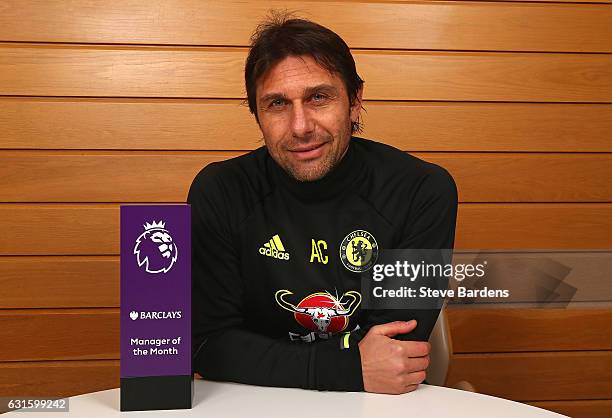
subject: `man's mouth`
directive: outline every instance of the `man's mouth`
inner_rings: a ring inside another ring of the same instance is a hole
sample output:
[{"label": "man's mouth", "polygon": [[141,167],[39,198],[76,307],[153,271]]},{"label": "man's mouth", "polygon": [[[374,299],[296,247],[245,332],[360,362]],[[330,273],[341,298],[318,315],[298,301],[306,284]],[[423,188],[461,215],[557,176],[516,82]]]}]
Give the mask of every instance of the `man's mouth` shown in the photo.
[{"label": "man's mouth", "polygon": [[297,159],[303,160],[314,159],[319,157],[323,154],[323,150],[324,146],[328,142],[322,142],[324,143],[310,144],[290,149],[289,150],[293,156],[294,155]]}]

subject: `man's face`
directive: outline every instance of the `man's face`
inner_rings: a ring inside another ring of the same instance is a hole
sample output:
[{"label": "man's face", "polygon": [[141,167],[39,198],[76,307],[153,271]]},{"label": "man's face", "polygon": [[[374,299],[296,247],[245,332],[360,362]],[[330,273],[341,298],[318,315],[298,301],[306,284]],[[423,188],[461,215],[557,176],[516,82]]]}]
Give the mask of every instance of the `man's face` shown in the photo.
[{"label": "man's face", "polygon": [[310,55],[287,57],[271,67],[257,83],[256,94],[257,112],[259,123],[267,149],[276,162],[295,178],[301,181],[312,181],[323,177],[340,161],[347,149],[351,134],[351,121],[357,121],[361,103],[361,91],[351,107],[347,92],[341,78],[318,65]]}]

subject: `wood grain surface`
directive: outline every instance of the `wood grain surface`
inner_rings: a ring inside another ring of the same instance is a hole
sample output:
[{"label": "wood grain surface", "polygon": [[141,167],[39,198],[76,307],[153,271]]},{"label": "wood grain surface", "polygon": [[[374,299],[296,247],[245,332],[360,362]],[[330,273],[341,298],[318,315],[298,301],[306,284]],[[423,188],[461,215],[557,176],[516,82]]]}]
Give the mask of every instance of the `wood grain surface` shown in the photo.
[{"label": "wood grain surface", "polygon": [[[7,149],[214,150],[247,151],[263,145],[263,140],[254,118],[240,99],[132,99],[98,98],[83,99],[67,98],[0,98],[0,146]],[[612,131],[612,104],[422,102],[385,102],[369,101],[364,103],[363,121],[365,130],[361,136],[381,141],[405,151],[558,152],[612,152],[612,143],[607,133]]]},{"label": "wood grain surface", "polygon": [[[37,96],[163,97],[168,98],[246,98],[243,75],[246,48],[221,47],[172,47],[41,44],[18,44],[0,43],[0,90],[4,95]],[[356,50],[352,52],[360,75],[365,80],[364,99],[373,100],[511,101],[516,102],[612,102],[612,54],[458,52],[428,51]]]},{"label": "wood grain surface", "polygon": [[[364,135],[446,167],[458,183],[460,201],[455,246],[461,249],[612,249],[612,68],[612,0],[384,1],[278,1],[232,0],[122,1],[0,0],[0,232],[0,396],[66,396],[119,386],[118,320],[119,310],[119,204],[184,202],[193,176],[206,164],[239,155],[262,145],[261,133],[245,105],[243,69],[250,33],[270,8],[287,9],[331,27],[348,42],[365,83]],[[462,308],[448,310],[454,349],[448,384],[469,380],[479,392],[525,402],[579,418],[607,417],[612,407],[612,362],[611,309],[605,304],[592,309]],[[579,289],[579,298],[610,301],[604,266],[575,262],[566,282]]]},{"label": "wood grain surface", "polygon": [[[33,151],[0,151],[0,179],[0,200],[7,202],[183,202],[187,197],[190,185],[198,172],[211,162],[224,160],[242,154],[238,152],[208,151],[125,152],[95,151]],[[448,170],[457,184],[460,202],[612,202],[612,188],[609,183],[612,176],[612,154],[604,153],[575,154],[555,153],[412,153],[416,157],[440,165]]]},{"label": "wood grain surface", "polygon": [[171,2],[134,2],[91,0],[77,2],[68,7],[60,0],[19,1],[3,1],[3,9],[0,15],[0,40],[6,41],[194,45],[230,45],[247,46],[252,30],[270,9],[289,10],[327,26],[338,33],[352,48],[427,49],[468,50],[612,52],[612,30],[609,25],[612,12],[606,5],[561,3],[545,4],[536,3],[433,1],[416,2],[404,1],[222,1],[204,1],[182,0]]}]

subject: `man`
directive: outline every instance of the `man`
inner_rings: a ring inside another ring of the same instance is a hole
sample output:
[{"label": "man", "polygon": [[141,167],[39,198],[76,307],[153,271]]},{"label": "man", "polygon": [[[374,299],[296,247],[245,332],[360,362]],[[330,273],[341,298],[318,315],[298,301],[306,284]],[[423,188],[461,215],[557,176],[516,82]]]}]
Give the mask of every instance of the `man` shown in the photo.
[{"label": "man", "polygon": [[194,370],[207,379],[266,385],[326,390],[363,391],[400,394],[413,390],[425,379],[429,350],[428,336],[436,320],[439,310],[366,310],[361,307],[360,273],[371,268],[382,248],[453,248],[458,193],[450,175],[443,169],[388,146],[351,135],[359,131],[363,84],[347,45],[337,34],[315,23],[299,19],[278,18],[257,27],[244,70],[249,107],[262,132],[266,145],[245,155],[206,166],[195,178],[188,195],[193,217],[193,340]]}]

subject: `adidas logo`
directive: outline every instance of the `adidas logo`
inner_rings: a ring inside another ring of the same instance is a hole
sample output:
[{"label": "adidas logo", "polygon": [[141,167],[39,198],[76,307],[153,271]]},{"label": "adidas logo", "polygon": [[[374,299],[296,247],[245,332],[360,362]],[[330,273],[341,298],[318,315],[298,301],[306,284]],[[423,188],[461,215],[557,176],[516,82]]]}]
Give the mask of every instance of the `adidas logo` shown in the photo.
[{"label": "adidas logo", "polygon": [[286,252],[278,234],[275,234],[269,241],[259,248],[259,253],[263,255],[283,260],[289,260],[290,256],[288,252]]}]

